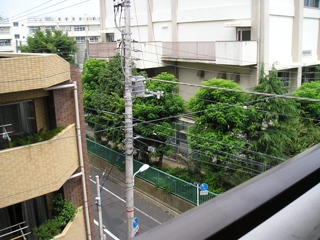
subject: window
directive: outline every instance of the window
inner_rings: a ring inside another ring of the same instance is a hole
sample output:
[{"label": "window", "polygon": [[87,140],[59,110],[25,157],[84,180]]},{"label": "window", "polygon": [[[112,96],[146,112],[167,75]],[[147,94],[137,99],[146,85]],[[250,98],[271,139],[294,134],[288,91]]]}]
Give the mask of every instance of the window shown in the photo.
[{"label": "window", "polygon": [[20,26],[19,25],[18,22],[13,22],[13,26],[16,27]]},{"label": "window", "polygon": [[303,67],[302,70],[302,83],[306,83],[314,81],[319,81],[320,79],[320,73],[316,66],[311,66],[309,67]]},{"label": "window", "polygon": [[78,25],[74,26],[74,31],[85,31],[85,26],[83,25]]},{"label": "window", "polygon": [[92,37],[90,37],[90,42],[98,42],[98,37],[96,36]]},{"label": "window", "polygon": [[9,39],[0,39],[0,46],[11,46],[11,40]]},{"label": "window", "polygon": [[290,79],[289,81],[290,73],[289,71],[279,71],[278,73],[278,77],[280,81],[284,82],[284,87],[289,87]]},{"label": "window", "polygon": [[36,124],[34,105],[33,101],[24,101],[26,102],[13,103],[4,105],[0,105],[0,125],[11,124],[13,125],[6,127],[7,132],[8,131],[13,131],[12,136],[25,134],[26,133],[33,133],[37,131]]},{"label": "window", "polygon": [[70,25],[66,25],[64,26],[59,26],[59,29],[65,31],[71,31],[71,26]]},{"label": "window", "polygon": [[106,35],[107,37],[107,42],[114,42],[114,34],[108,34]]},{"label": "window", "polygon": [[304,6],[307,7],[312,7],[319,8],[319,0],[304,0]]},{"label": "window", "polygon": [[76,37],[77,44],[78,43],[84,43],[85,41],[85,37]]},{"label": "window", "polygon": [[0,30],[0,34],[2,35],[6,34],[10,34],[10,28],[8,27],[1,27]]},{"label": "window", "polygon": [[96,31],[100,30],[100,26],[98,25],[88,25],[88,31]]},{"label": "window", "polygon": [[65,21],[68,21],[68,18],[65,18]]},{"label": "window", "polygon": [[36,26],[30,26],[29,29],[29,33],[33,34],[34,33],[38,30],[40,30],[40,27]]},{"label": "window", "polygon": [[55,26],[45,26],[45,31],[47,29],[51,30],[51,31],[55,29]]},{"label": "window", "polygon": [[250,41],[251,39],[251,29],[249,28],[237,28],[237,41]]},{"label": "window", "polygon": [[59,16],[58,21],[61,21],[61,18]]},{"label": "window", "polygon": [[72,17],[72,21],[75,21],[75,19],[76,18]]},{"label": "window", "polygon": [[16,39],[20,39],[20,35],[19,34],[15,34],[14,37]]}]

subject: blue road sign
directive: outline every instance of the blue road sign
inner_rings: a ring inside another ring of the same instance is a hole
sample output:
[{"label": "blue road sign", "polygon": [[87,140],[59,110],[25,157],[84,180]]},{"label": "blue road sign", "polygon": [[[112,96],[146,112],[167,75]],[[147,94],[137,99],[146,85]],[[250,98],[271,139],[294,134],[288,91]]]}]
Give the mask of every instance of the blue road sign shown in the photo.
[{"label": "blue road sign", "polygon": [[200,185],[200,189],[203,191],[206,191],[208,189],[208,185],[205,183],[204,183]]},{"label": "blue road sign", "polygon": [[135,236],[138,236],[139,234],[139,232],[136,232]]},{"label": "blue road sign", "polygon": [[136,228],[138,225],[138,218],[136,217],[133,222],[133,228]]}]

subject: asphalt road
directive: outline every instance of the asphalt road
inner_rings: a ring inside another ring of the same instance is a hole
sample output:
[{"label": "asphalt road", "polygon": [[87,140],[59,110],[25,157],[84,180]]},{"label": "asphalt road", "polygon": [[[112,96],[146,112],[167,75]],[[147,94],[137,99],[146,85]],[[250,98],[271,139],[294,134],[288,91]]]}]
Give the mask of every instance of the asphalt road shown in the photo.
[{"label": "asphalt road", "polygon": [[[105,227],[104,233],[107,240],[118,239],[126,239],[126,222],[125,193],[125,184],[113,178],[109,177],[101,193],[102,205],[102,212],[103,224]],[[157,201],[140,192],[135,190],[134,196],[135,208],[135,217],[137,217],[139,221],[139,232],[140,234],[149,230],[179,215],[179,214]],[[91,166],[90,169],[90,173],[92,197],[92,202],[95,203],[96,190],[95,175],[100,175],[100,184],[101,186],[106,179],[107,173],[101,178],[103,171]],[[95,204],[93,207],[94,217],[96,224],[98,220],[97,213],[97,208]],[[99,234],[98,225],[95,226],[96,239],[98,239]]]}]

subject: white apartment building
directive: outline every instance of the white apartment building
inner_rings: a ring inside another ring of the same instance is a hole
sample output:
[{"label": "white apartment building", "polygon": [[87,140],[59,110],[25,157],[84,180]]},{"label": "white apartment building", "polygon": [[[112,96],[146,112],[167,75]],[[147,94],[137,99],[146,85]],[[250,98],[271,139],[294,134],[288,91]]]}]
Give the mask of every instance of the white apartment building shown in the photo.
[{"label": "white apartment building", "polygon": [[[280,76],[289,81],[293,90],[302,84],[300,83],[315,80],[314,67],[320,64],[320,44],[319,35],[320,17],[319,0],[197,0],[135,0],[131,5],[131,14],[132,38],[141,43],[133,43],[133,59],[142,59],[135,62],[137,67],[148,71],[153,75],[163,71],[174,73],[181,82],[201,84],[204,80],[215,78],[222,78],[235,81],[245,89],[255,86],[261,61],[265,64],[266,71],[270,70],[275,62]],[[114,34],[115,39],[121,39],[121,33],[115,28],[113,6],[113,0],[106,0],[106,6],[105,21],[107,34]],[[186,101],[194,94],[195,88],[180,85],[180,93]],[[121,15],[117,14],[117,23]]]},{"label": "white apartment building", "polygon": [[55,29],[61,29],[68,32],[68,36],[76,38],[74,39],[79,43],[79,54],[84,55],[85,47],[80,47],[81,43],[85,43],[87,39],[90,42],[99,42],[101,38],[100,27],[100,17],[86,16],[76,17],[51,17],[33,18],[29,18],[23,21],[10,21],[10,19],[3,19],[0,23],[0,52],[19,52],[19,46],[26,43],[27,37],[33,34],[36,30]]}]

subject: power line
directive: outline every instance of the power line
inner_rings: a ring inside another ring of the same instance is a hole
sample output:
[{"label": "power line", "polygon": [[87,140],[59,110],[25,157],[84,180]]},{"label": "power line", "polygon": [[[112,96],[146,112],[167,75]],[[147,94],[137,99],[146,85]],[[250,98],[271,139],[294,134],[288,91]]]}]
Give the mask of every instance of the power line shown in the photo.
[{"label": "power line", "polygon": [[[46,4],[52,1],[53,0],[50,0],[46,2],[37,6],[30,9],[26,11],[13,16],[10,18],[15,18],[15,17],[30,11],[41,6]],[[10,20],[11,22],[11,19]]]},{"label": "power line", "polygon": [[[218,87],[208,86],[195,84],[179,82],[170,81],[157,79],[150,78],[150,80],[155,81],[167,83],[183,85],[195,87],[207,88],[210,89],[227,91],[241,93],[251,94],[264,96],[291,99],[304,101],[319,102],[320,102],[320,99],[316,99],[306,98],[297,97],[285,95],[281,95],[268,93],[256,92],[252,92],[244,90],[230,89]],[[320,89],[320,88],[316,88],[313,90],[319,89]]]},{"label": "power line", "polygon": [[[44,10],[60,4],[67,1],[68,0],[64,0],[62,1],[57,3],[41,9],[33,12],[32,13],[28,13],[31,14]],[[16,17],[12,19],[10,19],[11,21],[17,19],[27,16],[29,14],[25,14],[25,15],[18,17]],[[21,20],[15,20],[18,21],[23,21]]]}]

